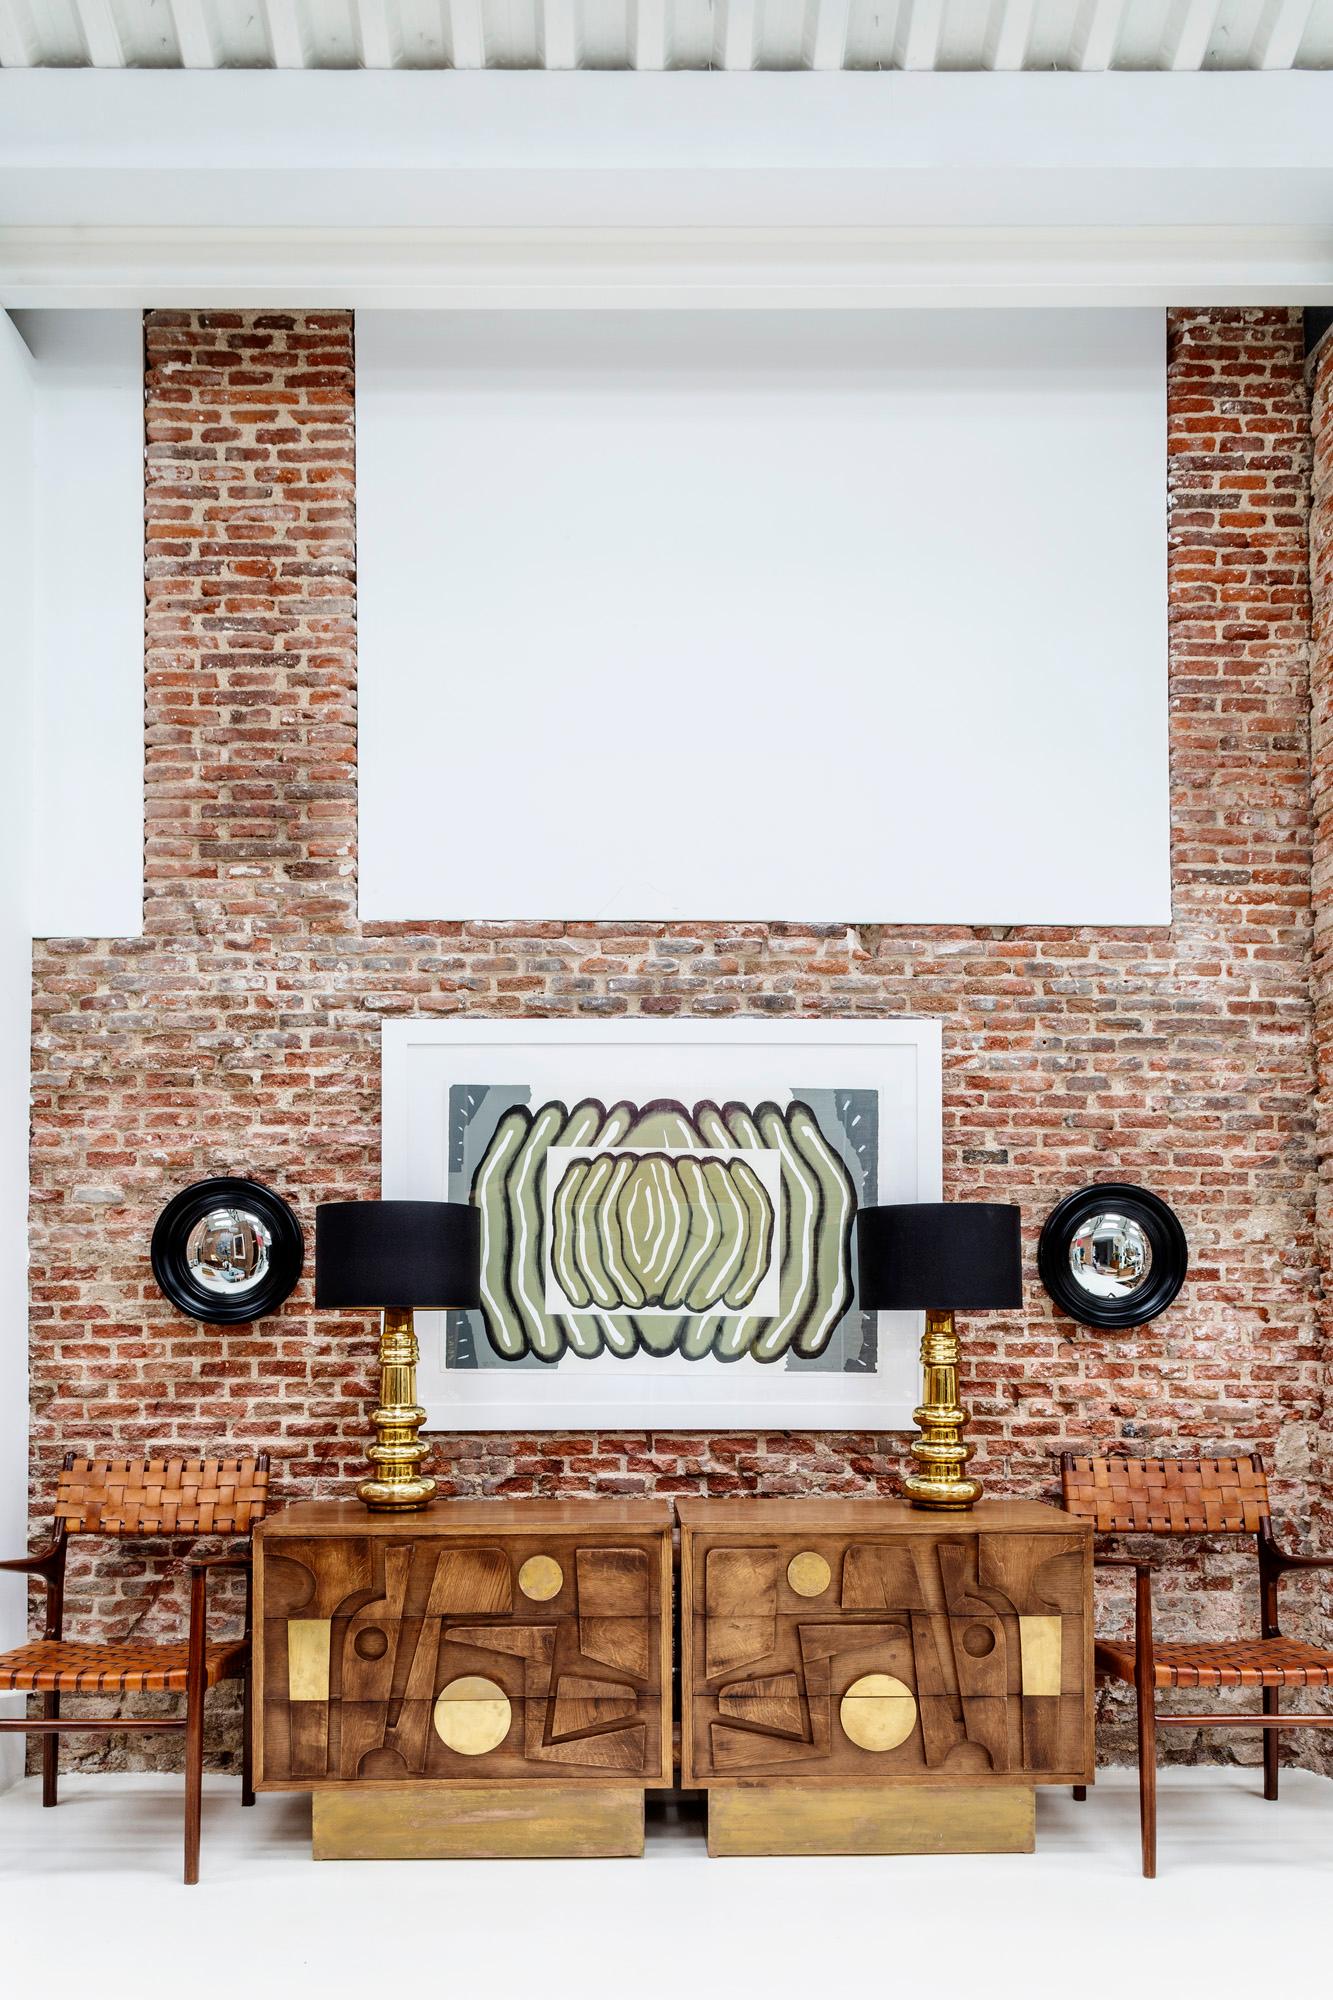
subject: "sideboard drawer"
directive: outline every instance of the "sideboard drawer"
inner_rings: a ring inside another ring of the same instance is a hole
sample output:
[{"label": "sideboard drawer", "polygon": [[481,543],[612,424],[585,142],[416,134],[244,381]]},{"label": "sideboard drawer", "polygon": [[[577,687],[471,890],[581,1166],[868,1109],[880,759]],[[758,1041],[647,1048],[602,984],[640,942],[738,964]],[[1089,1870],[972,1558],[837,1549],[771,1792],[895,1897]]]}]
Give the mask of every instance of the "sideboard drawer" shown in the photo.
[{"label": "sideboard drawer", "polygon": [[256,1543],[256,1616],[259,1647],[257,1777],[268,1788],[528,1780],[669,1783],[670,1540],[665,1525],[655,1533],[546,1532],[523,1524],[523,1505],[494,1504],[495,1533],[450,1536],[448,1505],[367,1533],[341,1535],[262,1534]]}]

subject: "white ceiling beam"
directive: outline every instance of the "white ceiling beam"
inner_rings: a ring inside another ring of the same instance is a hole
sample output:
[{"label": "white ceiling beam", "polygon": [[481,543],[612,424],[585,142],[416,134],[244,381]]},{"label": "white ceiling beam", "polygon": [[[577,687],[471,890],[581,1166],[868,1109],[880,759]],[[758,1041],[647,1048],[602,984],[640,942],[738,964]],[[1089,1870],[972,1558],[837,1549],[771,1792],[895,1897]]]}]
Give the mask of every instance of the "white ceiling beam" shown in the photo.
[{"label": "white ceiling beam", "polygon": [[1096,72],[1109,70],[1114,56],[1124,9],[1124,0],[1082,0],[1073,33],[1071,45],[1076,67],[1082,71]]},{"label": "white ceiling beam", "polygon": [[988,21],[984,55],[986,67],[996,71],[1017,71],[1023,68],[1031,35],[1035,0],[992,0]]},{"label": "white ceiling beam", "polygon": [[480,0],[445,0],[449,29],[452,66],[457,70],[484,69],[486,58],[484,30]]},{"label": "white ceiling beam", "polygon": [[813,33],[810,39],[809,60],[811,69],[818,71],[837,71],[842,69],[845,60],[850,8],[850,0],[814,0]]},{"label": "white ceiling beam", "polygon": [[937,57],[943,22],[943,0],[900,0],[899,14],[895,30],[894,61],[903,70],[920,71],[933,69]]},{"label": "white ceiling beam", "polygon": [[722,0],[721,34],[719,39],[718,56],[721,68],[730,71],[748,71],[754,67],[756,25],[754,0]]},{"label": "white ceiling beam", "polygon": [[266,0],[265,11],[267,19],[269,40],[274,66],[280,70],[300,70],[306,68],[307,52],[304,33],[297,0]]},{"label": "white ceiling beam", "polygon": [[579,56],[578,26],[575,10],[575,0],[540,0],[539,14],[543,66],[550,71],[565,71],[577,68]]},{"label": "white ceiling beam", "polygon": [[666,0],[631,0],[632,11],[633,64],[636,71],[653,72],[666,70],[668,55]]},{"label": "white ceiling beam", "polygon": [[1251,46],[1250,60],[1253,67],[1263,70],[1289,69],[1295,60],[1312,12],[1313,0],[1267,0]]},{"label": "white ceiling beam", "polygon": [[1163,43],[1163,54],[1168,68],[1177,71],[1201,71],[1218,15],[1220,0],[1177,0]]},{"label": "white ceiling beam", "polygon": [[364,68],[374,70],[387,70],[394,67],[399,51],[388,10],[388,0],[356,0],[356,22],[361,63]]},{"label": "white ceiling beam", "polygon": [[124,67],[125,57],[117,23],[109,0],[76,0],[79,23],[91,63],[98,68],[119,69]]},{"label": "white ceiling beam", "polygon": [[211,70],[215,62],[210,31],[201,0],[168,0],[182,64],[185,69]]}]

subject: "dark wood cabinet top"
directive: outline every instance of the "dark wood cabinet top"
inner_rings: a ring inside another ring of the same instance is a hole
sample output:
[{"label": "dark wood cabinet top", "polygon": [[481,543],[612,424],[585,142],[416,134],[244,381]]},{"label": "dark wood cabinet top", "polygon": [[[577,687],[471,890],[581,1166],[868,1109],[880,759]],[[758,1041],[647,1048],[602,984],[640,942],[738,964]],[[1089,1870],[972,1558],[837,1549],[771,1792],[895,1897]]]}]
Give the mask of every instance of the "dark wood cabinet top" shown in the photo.
[{"label": "dark wood cabinet top", "polygon": [[682,1529],[693,1532],[722,1531],[733,1534],[916,1534],[937,1537],[950,1534],[1019,1532],[1028,1533],[1084,1531],[1090,1524],[1054,1506],[1038,1501],[1006,1499],[983,1500],[967,1511],[920,1510],[899,1499],[855,1498],[746,1498],[711,1500],[682,1499],[676,1506]]},{"label": "dark wood cabinet top", "polygon": [[656,1534],[671,1528],[672,1512],[670,1501],[610,1498],[564,1499],[512,1498],[507,1496],[488,1499],[438,1499],[423,1509],[398,1513],[371,1512],[357,1499],[300,1501],[268,1514],[254,1531],[258,1537],[359,1537],[403,1539],[536,1532]]}]

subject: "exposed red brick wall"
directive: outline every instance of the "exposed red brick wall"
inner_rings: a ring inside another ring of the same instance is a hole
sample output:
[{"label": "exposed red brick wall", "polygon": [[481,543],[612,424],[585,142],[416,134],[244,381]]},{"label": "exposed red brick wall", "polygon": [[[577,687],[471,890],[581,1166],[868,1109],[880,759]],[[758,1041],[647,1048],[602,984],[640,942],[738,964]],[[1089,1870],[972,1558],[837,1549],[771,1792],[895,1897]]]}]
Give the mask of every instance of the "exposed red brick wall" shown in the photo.
[{"label": "exposed red brick wall", "polygon": [[[43,944],[35,956],[33,1291],[34,1515],[40,1519],[63,1446],[268,1445],[281,1497],[346,1490],[364,1444],[374,1344],[369,1320],[313,1313],[309,1275],[282,1313],[249,1329],[212,1331],[183,1321],[154,1290],[146,1252],[154,1216],[174,1190],[208,1172],[249,1172],[287,1194],[309,1226],[316,1201],[378,1192],[379,1023],[389,1013],[938,1015],[945,1025],[945,1187],[950,1196],[1020,1201],[1030,1274],[1023,1311],[970,1324],[964,1384],[989,1490],[1054,1493],[1061,1444],[1266,1451],[1282,1506],[1304,1514],[1322,1393],[1317,1291],[1310,933],[1308,413],[1297,315],[1284,310],[1175,314],[1170,331],[1171,681],[1175,919],[1169,931],[894,929],[869,925],[497,926],[474,920],[361,928],[356,921],[353,330],[346,314],[150,314],[147,324],[147,930],[142,940]],[[441,1438],[435,1468],[456,1491],[884,1491],[904,1461],[901,1438],[870,1435],[617,1435]],[[1192,1244],[1192,1277],[1172,1312],[1137,1334],[1096,1335],[1057,1318],[1034,1276],[1036,1231],[1055,1199],[1096,1176],[1142,1179],[1177,1204]],[[71,1609],[109,1632],[165,1630],[178,1613],[170,1569],[120,1560],[77,1588]],[[1160,1623],[1222,1629],[1254,1608],[1231,1600],[1232,1557],[1192,1550],[1163,1579]],[[126,1755],[170,1757],[141,1740]]]},{"label": "exposed red brick wall", "polygon": [[[1318,1224],[1325,1281],[1321,1307],[1325,1366],[1325,1422],[1320,1431],[1315,1509],[1317,1530],[1324,1548],[1333,1548],[1333,1442],[1327,1420],[1333,1383],[1333,1307],[1330,1303],[1330,1270],[1333,1266],[1333,334],[1328,334],[1317,350],[1311,365],[1313,465],[1309,540],[1312,594],[1311,684],[1312,768],[1315,833],[1313,869],[1315,1038],[1318,1069]],[[1324,1631],[1333,1623],[1333,1581],[1323,1592]],[[1320,1743],[1325,1769],[1333,1765],[1330,1746]]]}]

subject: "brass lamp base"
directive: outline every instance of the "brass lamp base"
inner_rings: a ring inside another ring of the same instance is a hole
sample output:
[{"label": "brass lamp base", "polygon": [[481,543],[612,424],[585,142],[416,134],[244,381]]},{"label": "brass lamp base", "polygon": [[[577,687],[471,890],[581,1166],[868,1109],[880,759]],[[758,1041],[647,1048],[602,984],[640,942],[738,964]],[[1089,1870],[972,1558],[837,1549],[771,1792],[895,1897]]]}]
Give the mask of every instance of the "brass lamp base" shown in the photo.
[{"label": "brass lamp base", "polygon": [[928,1310],[921,1348],[923,1375],[922,1403],[913,1413],[921,1432],[909,1448],[919,1468],[904,1478],[904,1490],[913,1506],[924,1509],[961,1511],[970,1508],[981,1495],[981,1482],[964,1475],[964,1468],[973,1448],[961,1437],[969,1415],[958,1403],[957,1365],[959,1351],[952,1312]]},{"label": "brass lamp base", "polygon": [[379,1357],[381,1374],[379,1406],[371,1414],[378,1436],[366,1454],[376,1471],[358,1485],[358,1495],[372,1511],[407,1511],[425,1507],[436,1493],[436,1481],[418,1469],[430,1450],[417,1434],[427,1412],[416,1402],[415,1375],[418,1351],[412,1310],[395,1308],[383,1312]]}]

